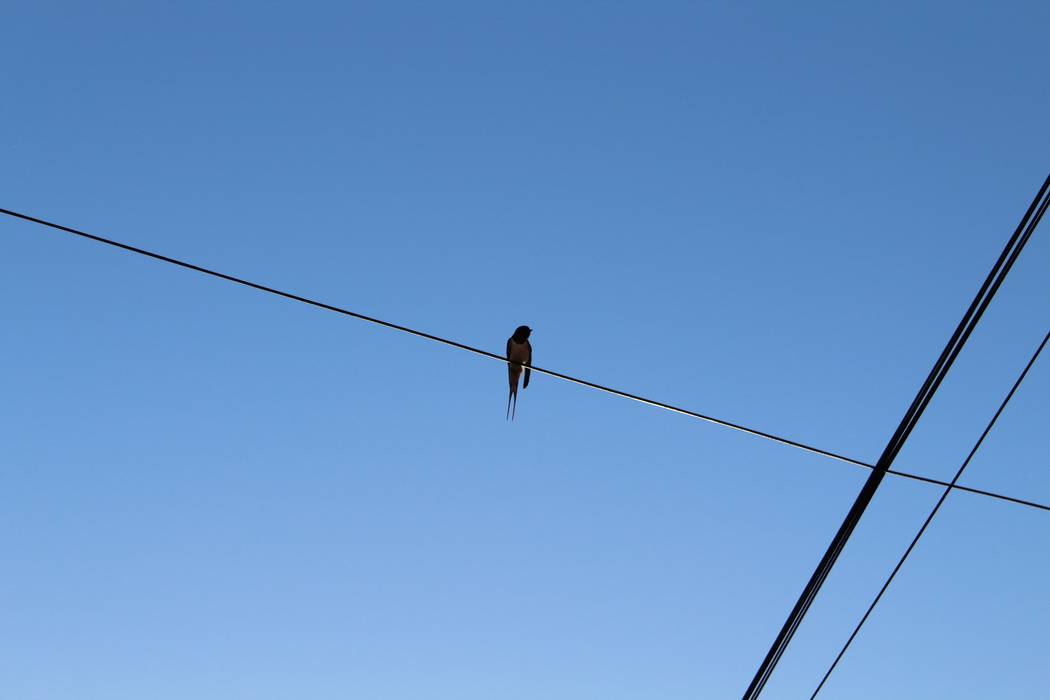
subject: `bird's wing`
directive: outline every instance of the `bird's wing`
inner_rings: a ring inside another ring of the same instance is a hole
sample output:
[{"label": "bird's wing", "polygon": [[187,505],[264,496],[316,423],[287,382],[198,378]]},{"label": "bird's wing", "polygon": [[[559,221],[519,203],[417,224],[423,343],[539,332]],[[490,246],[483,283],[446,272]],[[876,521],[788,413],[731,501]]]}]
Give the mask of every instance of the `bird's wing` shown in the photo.
[{"label": "bird's wing", "polygon": [[523,388],[527,388],[529,382],[531,371],[530,367],[532,363],[532,351],[531,344],[526,340],[527,358],[525,362],[526,368],[525,366]]}]

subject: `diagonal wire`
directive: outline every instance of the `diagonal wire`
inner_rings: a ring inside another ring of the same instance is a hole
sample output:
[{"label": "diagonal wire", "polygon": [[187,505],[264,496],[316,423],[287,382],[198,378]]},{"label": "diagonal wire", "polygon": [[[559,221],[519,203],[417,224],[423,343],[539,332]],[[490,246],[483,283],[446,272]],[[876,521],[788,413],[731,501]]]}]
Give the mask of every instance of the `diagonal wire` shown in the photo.
[{"label": "diagonal wire", "polygon": [[876,464],[788,616],[745,692],[743,700],[757,700],[868,506],[886,474],[927,407],[1037,226],[1050,203],[1050,175],[1048,175],[975,296],[883,451]]},{"label": "diagonal wire", "polygon": [[832,663],[809,699],[811,700],[817,696],[884,594],[930,524],[956,483],[963,473],[1026,376],[1050,338],[1050,332],[1048,332],[1030,359],[958,470],[948,486],[942,493],[939,499],[888,577]]},{"label": "diagonal wire", "polygon": [[[506,363],[507,359],[496,354],[455,341],[270,287],[127,244],[12,210],[0,208],[2,214],[64,232],[130,252],[281,297],[385,327]],[[547,369],[531,366],[532,371],[624,398],[707,422],[870,470],[876,467],[872,464],[753,428],[647,398]],[[980,489],[956,485],[956,489],[1050,512],[1050,506],[1036,502]],[[948,482],[903,471],[889,470],[890,474],[913,480],[948,487]]]}]

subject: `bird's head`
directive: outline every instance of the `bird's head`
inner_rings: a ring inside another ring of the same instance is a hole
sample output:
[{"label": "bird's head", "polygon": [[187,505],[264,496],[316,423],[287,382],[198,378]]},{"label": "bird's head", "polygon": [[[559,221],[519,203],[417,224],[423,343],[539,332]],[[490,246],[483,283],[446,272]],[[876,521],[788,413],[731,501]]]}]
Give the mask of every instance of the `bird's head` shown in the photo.
[{"label": "bird's head", "polygon": [[520,342],[529,339],[532,329],[527,326],[522,325],[518,327],[513,334],[516,341]]}]

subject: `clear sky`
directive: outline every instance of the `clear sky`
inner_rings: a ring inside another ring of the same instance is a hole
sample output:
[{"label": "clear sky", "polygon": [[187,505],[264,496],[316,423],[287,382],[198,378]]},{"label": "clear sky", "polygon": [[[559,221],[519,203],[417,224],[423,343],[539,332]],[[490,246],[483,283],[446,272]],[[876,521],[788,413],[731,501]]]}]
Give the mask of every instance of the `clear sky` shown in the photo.
[{"label": "clear sky", "polygon": [[[5,6],[0,50],[0,204],[501,353],[515,325],[532,325],[535,363],[874,462],[1048,170],[1047,3],[377,3],[42,2]],[[498,363],[5,218],[0,224],[0,302],[5,331],[0,349],[0,696],[19,700],[270,699],[628,700],[739,697],[864,480],[863,470],[539,375],[520,397],[517,422],[505,422],[506,370]],[[964,494],[953,495],[825,689],[826,698],[1033,698],[1046,694],[1050,514]],[[898,467],[949,479],[1048,327],[1050,236],[1043,223],[898,461]],[[940,492],[934,486],[887,480],[770,682],[764,698],[806,698]],[[963,483],[1050,503],[1050,360],[1041,359],[969,469]]]}]

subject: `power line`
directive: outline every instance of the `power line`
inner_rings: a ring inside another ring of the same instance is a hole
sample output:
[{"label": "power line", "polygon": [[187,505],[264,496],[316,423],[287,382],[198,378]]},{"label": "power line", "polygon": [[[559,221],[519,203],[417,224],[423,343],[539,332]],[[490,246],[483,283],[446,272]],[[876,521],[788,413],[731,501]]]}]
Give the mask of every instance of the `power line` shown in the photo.
[{"label": "power line", "polygon": [[1030,359],[958,470],[952,480],[950,485],[946,488],[890,574],[830,666],[809,699],[814,700],[833,672],[851,644],[909,556],[946,499],[952,488],[961,476],[988,434],[1021,384],[1050,338],[1050,332],[1048,332]]},{"label": "power line", "polygon": [[744,700],[755,700],[760,694],[856,526],[895,459],[971,334],[1039,222],[1050,200],[1046,197],[1050,181],[1048,176],[983,283],[905,414],[802,592],[744,694]]},{"label": "power line", "polygon": [[[469,345],[325,303],[263,285],[187,262],[66,226],[14,211],[0,208],[0,213],[82,237],[101,243],[275,295],[344,315],[463,350],[504,363],[509,361],[504,357]],[[872,468],[862,461],[756,429],[696,412],[554,371],[530,365],[532,371],[652,406],[708,422],[857,466]]]},{"label": "power line", "polygon": [[[1050,511],[1050,506],[1024,499],[1009,496],[989,491],[956,484],[952,485],[947,482],[902,471],[888,469],[888,474],[922,482],[946,487],[951,486],[952,490],[962,491],[993,498],[1016,504],[1043,510]],[[874,469],[874,465],[863,465],[870,469]]]},{"label": "power line", "polygon": [[[280,290],[100,236],[18,212],[0,208],[0,213],[144,256],[271,294],[382,326],[506,363],[506,358],[459,342],[375,318],[339,307]],[[716,418],[547,369],[531,366],[533,371],[617,396],[742,432],[870,470],[874,470],[876,465],[728,421]],[[1050,506],[1032,501],[956,484],[956,489],[1050,512]],[[948,486],[948,482],[903,471],[889,470],[892,475],[941,486]]]}]

